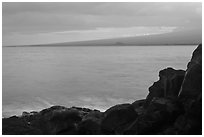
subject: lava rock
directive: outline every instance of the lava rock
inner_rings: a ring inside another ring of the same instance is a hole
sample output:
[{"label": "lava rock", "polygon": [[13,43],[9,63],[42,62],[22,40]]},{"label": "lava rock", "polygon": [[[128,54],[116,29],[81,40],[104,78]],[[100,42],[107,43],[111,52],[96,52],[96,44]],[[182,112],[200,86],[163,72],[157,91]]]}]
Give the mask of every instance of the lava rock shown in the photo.
[{"label": "lava rock", "polygon": [[145,102],[145,99],[140,99],[142,100],[138,100],[132,103],[132,106],[135,108],[139,108],[143,106]]},{"label": "lava rock", "polygon": [[97,110],[93,110],[83,117],[82,121],[79,123],[78,128],[78,133],[81,135],[100,135],[101,133],[101,121],[103,117],[103,113]]},{"label": "lava rock", "polygon": [[185,110],[185,114],[183,115],[183,119],[178,119],[176,126],[179,130],[179,133],[182,134],[202,134],[202,44],[199,44],[199,45],[193,53],[191,60],[188,64],[186,72],[184,79],[179,95],[179,99],[181,103],[182,103]]},{"label": "lava rock", "polygon": [[94,110],[88,113],[88,114],[83,117],[82,121],[84,121],[88,119],[97,119],[99,122],[100,124],[102,117],[103,119],[103,112],[101,112],[97,110]]},{"label": "lava rock", "polygon": [[78,128],[78,134],[83,135],[100,135],[101,133],[101,128],[99,120],[95,118],[88,118],[90,119],[83,120],[83,121],[79,123]]},{"label": "lava rock", "polygon": [[117,105],[110,108],[104,112],[104,117],[101,123],[101,126],[103,134],[122,134],[124,130],[130,123],[136,119],[138,115],[135,111],[132,105],[130,104],[119,104],[121,105]]},{"label": "lava rock", "polygon": [[175,126],[178,131],[178,134],[195,135],[201,135],[202,133],[202,98],[200,97],[201,98],[197,98],[197,100],[185,100],[185,113],[178,118],[175,123]]},{"label": "lava rock", "polygon": [[2,134],[5,135],[40,135],[42,134],[41,130],[40,130],[37,128],[31,126],[30,123],[27,122],[21,118],[20,118],[16,116],[11,116],[13,117],[7,118],[2,119]]},{"label": "lava rock", "polygon": [[61,111],[57,111],[53,112],[53,114],[50,120],[51,126],[52,124],[52,130],[50,131],[53,131],[53,134],[76,134],[76,124],[80,122],[82,119],[79,112],[77,110],[69,109],[70,110]]},{"label": "lava rock", "polygon": [[197,98],[197,97],[202,91],[202,44],[199,44],[199,45],[193,53],[192,59],[191,60],[188,64],[185,76],[181,89],[179,96],[181,98],[189,98],[193,99]]},{"label": "lava rock", "polygon": [[149,89],[149,93],[146,99],[146,102],[144,106],[147,107],[153,98],[156,97],[174,98],[176,98],[178,96],[180,88],[184,78],[185,72],[184,70],[176,70],[172,68],[167,68],[165,69],[160,71],[159,73],[159,77],[160,77],[159,81],[155,82],[154,83]]},{"label": "lava rock", "polygon": [[169,99],[161,98],[153,98],[144,115],[140,115],[125,131],[124,133],[127,134],[143,134],[150,135],[155,134],[161,131],[165,126],[173,124],[173,123],[179,115],[181,112],[180,108],[178,108],[177,102],[175,102]]},{"label": "lava rock", "polygon": [[140,115],[144,113],[144,107],[143,107],[146,100],[144,99],[140,100],[138,100],[136,101],[131,104],[134,108],[134,110],[138,113],[136,114]]}]

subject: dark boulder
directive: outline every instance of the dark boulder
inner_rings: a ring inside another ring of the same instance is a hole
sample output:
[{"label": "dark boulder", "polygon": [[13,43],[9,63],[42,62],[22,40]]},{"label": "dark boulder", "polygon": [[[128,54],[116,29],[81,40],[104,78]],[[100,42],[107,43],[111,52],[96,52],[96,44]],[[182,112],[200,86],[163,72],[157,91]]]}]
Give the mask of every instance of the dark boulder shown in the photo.
[{"label": "dark boulder", "polygon": [[197,100],[185,100],[185,104],[184,105],[185,109],[185,113],[178,118],[175,123],[175,125],[174,125],[178,132],[178,134],[195,135],[201,135],[202,133],[202,98],[197,98]]},{"label": "dark boulder", "polygon": [[130,123],[136,119],[138,115],[135,111],[132,105],[128,104],[120,104],[122,105],[117,105],[110,108],[104,112],[104,117],[101,123],[101,126],[103,134],[122,134],[124,130]]},{"label": "dark boulder", "polygon": [[145,102],[145,99],[140,99],[142,100],[136,100],[136,101],[132,103],[132,105],[135,109],[139,108],[143,106]]},{"label": "dark boulder", "polygon": [[185,71],[183,70],[176,70],[172,68],[169,68],[162,70],[159,72],[159,76],[164,86],[164,97],[173,97],[173,98],[178,96],[179,91],[181,87],[181,83],[182,84],[185,73]]},{"label": "dark boulder", "polygon": [[27,121],[30,121],[31,125],[41,130],[43,134],[49,135],[50,134],[76,134],[76,123],[80,122],[82,118],[79,111],[75,109],[63,107],[64,106],[52,106],[52,107],[45,109],[34,115],[30,115],[29,117],[26,117]]},{"label": "dark boulder", "polygon": [[[145,114],[150,114],[158,111],[162,114],[164,114],[162,118],[161,117],[160,121],[163,117],[165,121],[170,122],[174,121],[178,116],[179,114],[183,113],[183,109],[180,107],[182,107],[177,100],[170,99],[164,98],[153,98],[152,102],[150,104],[146,110]],[[168,119],[165,118],[168,117]]]},{"label": "dark boulder", "polygon": [[77,107],[74,106],[70,108],[78,110],[80,111],[87,112],[88,113],[92,111],[92,110],[88,108],[85,108]]},{"label": "dark boulder", "polygon": [[46,115],[49,116],[47,115],[51,116],[51,114],[55,111],[61,111],[67,109],[66,107],[62,106],[52,106],[52,107],[44,109],[39,112],[41,116],[42,114],[42,116]]},{"label": "dark boulder", "polygon": [[30,123],[21,118],[16,116],[13,116],[9,118],[2,119],[2,134],[5,135],[39,135],[43,134],[40,129],[36,128],[31,126]]},{"label": "dark boulder", "polygon": [[165,128],[165,127],[170,125],[174,122],[181,112],[180,108],[178,107],[177,102],[173,101],[169,99],[161,98],[153,98],[149,105],[144,114],[139,116],[125,131],[125,134],[155,134],[159,132]]},{"label": "dark boulder", "polygon": [[84,120],[78,124],[78,134],[83,135],[100,135],[101,133],[101,129],[99,120],[95,118],[89,118],[85,120]]},{"label": "dark boulder", "polygon": [[101,134],[101,126],[100,128],[101,121],[103,117],[103,113],[97,110],[93,110],[83,117],[82,121],[78,124],[78,133],[82,135],[97,135]]},{"label": "dark boulder", "polygon": [[199,45],[193,53],[191,60],[188,64],[184,79],[179,95],[179,99],[181,103],[182,103],[185,110],[185,115],[184,113],[182,120],[181,118],[176,121],[176,124],[180,134],[202,134],[202,44],[199,44]]},{"label": "dark boulder", "polygon": [[202,91],[202,44],[199,44],[199,45],[193,53],[192,59],[191,60],[188,64],[184,80],[180,91],[179,98],[190,98],[195,99]]},{"label": "dark boulder", "polygon": [[89,119],[95,119],[99,120],[100,123],[101,121],[101,120],[103,117],[103,112],[101,112],[97,110],[94,110],[88,113],[88,114],[83,117],[82,121]]},{"label": "dark boulder", "polygon": [[151,101],[154,97],[174,98],[177,98],[178,94],[182,84],[185,73],[185,71],[181,70],[176,70],[172,68],[167,68],[165,69],[160,71],[159,74],[159,81],[155,82],[154,83],[149,89],[149,93],[146,99],[146,102],[144,106],[147,107]]},{"label": "dark boulder", "polygon": [[24,112],[26,111],[22,112],[22,116],[29,116],[31,114],[28,112]]},{"label": "dark boulder", "polygon": [[132,103],[131,105],[132,105],[134,109],[137,113],[139,115],[143,114],[144,110],[144,107],[143,107],[146,100],[144,99],[140,100],[138,100]]},{"label": "dark boulder", "polygon": [[69,110],[59,111],[54,111],[51,118],[50,117],[50,122],[52,129],[50,130],[54,133],[51,134],[76,134],[76,124],[80,122],[82,119],[82,117],[80,115],[79,111],[78,111],[74,109],[67,109]]},{"label": "dark boulder", "polygon": [[73,107],[71,108],[64,108],[55,110],[52,112],[52,116],[49,121],[51,127],[50,131],[52,131],[52,134],[75,134],[99,134],[100,132],[100,124],[101,118],[103,114],[100,111],[96,110],[92,110],[87,108]]}]

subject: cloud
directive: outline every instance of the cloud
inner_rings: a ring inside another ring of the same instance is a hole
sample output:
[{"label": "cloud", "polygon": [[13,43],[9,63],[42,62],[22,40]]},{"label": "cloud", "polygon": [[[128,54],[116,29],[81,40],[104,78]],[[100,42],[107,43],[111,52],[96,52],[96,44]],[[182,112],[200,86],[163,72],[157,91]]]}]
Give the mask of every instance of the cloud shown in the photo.
[{"label": "cloud", "polygon": [[44,2],[31,2],[25,3],[27,2],[21,3],[16,2],[10,3],[3,2],[3,13],[6,14],[13,14],[25,12],[32,12],[47,13],[45,12],[52,13],[60,13],[75,14],[79,14],[100,15],[129,15],[127,16],[134,15],[140,15],[142,16],[147,15],[151,15],[156,14],[165,15],[168,13],[189,13],[193,14],[194,9],[199,7],[200,9],[201,7],[201,3],[185,2],[180,3],[176,2],[177,3],[169,2],[164,3],[162,2],[152,2],[154,3],[148,2],[143,3],[141,2],[76,2],[78,3],[70,2],[57,2],[59,3],[53,2],[55,3],[49,2],[50,3]]},{"label": "cloud", "polygon": [[148,2],[144,3],[138,2],[119,2],[115,3],[107,2],[106,3],[100,2],[95,3],[89,2],[81,2],[73,3],[75,2],[57,3],[31,3],[33,2],[25,3],[14,3],[10,2],[8,3],[4,2],[2,11],[3,38],[12,37],[17,34],[22,35],[31,35],[42,33],[64,32],[69,31],[94,30],[98,28],[103,28],[103,30],[111,28],[127,28],[143,26],[148,27],[162,27],[160,26],[183,28],[201,28],[202,24],[202,18],[201,14],[202,4],[197,2],[198,3],[156,3],[152,3]]}]

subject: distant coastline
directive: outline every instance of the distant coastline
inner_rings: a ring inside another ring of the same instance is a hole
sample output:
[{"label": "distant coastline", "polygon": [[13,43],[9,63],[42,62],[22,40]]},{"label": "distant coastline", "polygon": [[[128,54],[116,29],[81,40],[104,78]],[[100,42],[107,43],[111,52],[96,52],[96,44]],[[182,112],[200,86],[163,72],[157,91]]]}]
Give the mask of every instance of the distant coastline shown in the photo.
[{"label": "distant coastline", "polygon": [[177,31],[170,33],[161,34],[153,35],[140,36],[132,37],[123,37],[104,39],[98,39],[86,40],[61,42],[61,41],[56,42],[40,43],[42,44],[35,42],[37,43],[25,43],[19,44],[21,43],[16,43],[16,45],[7,45],[1,44],[5,46],[6,47],[41,47],[39,46],[46,47],[55,47],[60,46],[58,47],[73,46],[161,46],[159,45],[166,46],[170,46],[174,45],[179,46],[186,46],[197,45],[202,42],[202,33],[197,33],[197,31],[193,31],[189,30],[184,32],[182,31]]},{"label": "distant coastline", "polygon": [[138,45],[132,44],[114,44],[108,45],[104,44],[92,45],[85,45],[87,44],[83,45],[61,45],[58,43],[54,44],[44,44],[28,45],[18,45],[4,46],[1,47],[93,47],[104,46],[108,46],[106,47],[110,46],[113,47],[111,46],[115,46],[119,47],[118,46],[122,47],[129,46],[195,46],[198,44],[142,44]]}]

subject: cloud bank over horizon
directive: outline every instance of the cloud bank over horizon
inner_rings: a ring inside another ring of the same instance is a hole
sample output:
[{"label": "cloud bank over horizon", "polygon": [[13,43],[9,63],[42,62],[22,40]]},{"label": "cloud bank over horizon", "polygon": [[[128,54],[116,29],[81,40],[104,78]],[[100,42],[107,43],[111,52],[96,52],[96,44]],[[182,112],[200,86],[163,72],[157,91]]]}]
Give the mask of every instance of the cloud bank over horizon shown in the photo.
[{"label": "cloud bank over horizon", "polygon": [[2,17],[2,24],[3,46],[10,45],[19,45],[40,44],[61,42],[78,41],[115,38],[120,37],[129,37],[145,35],[152,35],[166,33],[170,33],[174,31],[191,30],[201,30],[202,26],[202,3],[167,3],[169,2],[161,3],[126,2],[121,3],[119,2],[115,3],[109,2],[104,3],[102,2],[85,2],[87,3],[79,2],[76,3],[72,2],[60,3],[62,2],[55,3],[21,2],[16,3],[10,2],[3,2]]}]

